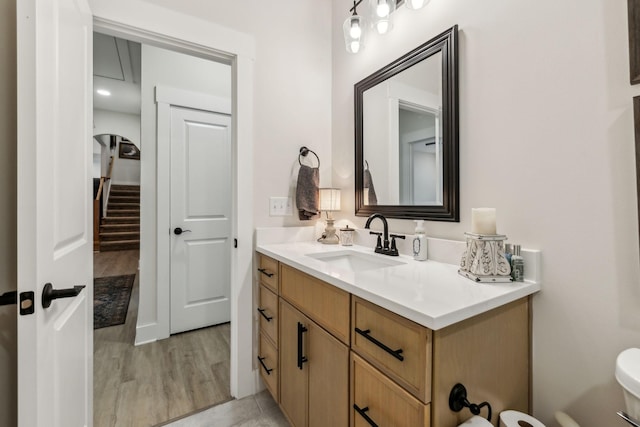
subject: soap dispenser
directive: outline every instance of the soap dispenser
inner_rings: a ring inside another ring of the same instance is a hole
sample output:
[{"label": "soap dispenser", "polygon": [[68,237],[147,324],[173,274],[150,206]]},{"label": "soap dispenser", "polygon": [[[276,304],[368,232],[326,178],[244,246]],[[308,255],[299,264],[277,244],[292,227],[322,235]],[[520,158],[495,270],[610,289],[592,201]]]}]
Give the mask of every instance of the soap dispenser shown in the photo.
[{"label": "soap dispenser", "polygon": [[415,220],[416,224],[415,232],[415,236],[413,240],[413,256],[415,260],[423,261],[427,259],[427,240],[423,224],[425,222],[422,220]]}]

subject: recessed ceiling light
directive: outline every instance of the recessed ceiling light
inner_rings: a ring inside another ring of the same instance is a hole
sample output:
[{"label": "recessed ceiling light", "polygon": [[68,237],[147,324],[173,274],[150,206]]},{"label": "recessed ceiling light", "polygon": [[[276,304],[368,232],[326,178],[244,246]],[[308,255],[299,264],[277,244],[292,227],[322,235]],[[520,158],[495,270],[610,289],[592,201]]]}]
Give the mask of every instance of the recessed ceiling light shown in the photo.
[{"label": "recessed ceiling light", "polygon": [[106,96],[110,96],[111,94],[111,92],[107,90],[103,89],[97,89],[96,91],[99,95]]}]

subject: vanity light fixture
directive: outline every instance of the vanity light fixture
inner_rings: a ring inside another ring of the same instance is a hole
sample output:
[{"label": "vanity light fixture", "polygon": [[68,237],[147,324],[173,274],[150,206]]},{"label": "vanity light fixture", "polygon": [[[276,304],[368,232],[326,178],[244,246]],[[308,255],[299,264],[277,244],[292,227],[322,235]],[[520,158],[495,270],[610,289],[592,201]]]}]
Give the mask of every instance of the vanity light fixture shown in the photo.
[{"label": "vanity light fixture", "polygon": [[332,212],[340,210],[340,189],[334,188],[319,188],[319,210],[326,213],[327,218],[326,221],[326,226],[323,235],[319,240],[321,243],[328,244],[337,244],[339,241],[334,224],[334,220],[331,214]]},{"label": "vanity light fixture", "polygon": [[346,50],[350,53],[358,53],[364,46],[364,21],[362,17],[358,15],[356,9],[361,0],[358,2],[354,1],[353,9],[349,9],[354,13],[343,23],[343,30],[346,47]]},{"label": "vanity light fixture", "polygon": [[[369,4],[371,26],[380,34],[386,34],[393,28],[392,13],[404,3],[409,10],[419,10],[428,4],[431,0],[368,0]],[[352,53],[357,53],[364,48],[365,28],[365,22],[362,17],[357,14],[356,9],[364,0],[353,0],[353,7],[349,10],[353,14],[343,23],[343,30],[347,52]]]}]

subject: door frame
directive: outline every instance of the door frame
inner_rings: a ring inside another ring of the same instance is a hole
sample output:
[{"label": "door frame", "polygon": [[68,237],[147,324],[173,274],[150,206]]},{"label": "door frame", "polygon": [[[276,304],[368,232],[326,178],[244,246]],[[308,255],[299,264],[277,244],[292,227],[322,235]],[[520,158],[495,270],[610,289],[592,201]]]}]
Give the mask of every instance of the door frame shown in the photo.
[{"label": "door frame", "polygon": [[[157,113],[157,170],[170,171],[171,135],[171,106],[202,110],[232,116],[232,100],[171,87],[164,85],[157,85],[155,89],[155,98]],[[157,191],[157,275],[158,297],[157,333],[159,339],[170,337],[171,328],[170,315],[171,303],[170,299],[171,291],[171,233],[166,231],[171,230],[171,198],[168,191]],[[158,174],[157,179],[158,188],[171,189],[171,179],[169,174]],[[237,173],[238,163],[232,160],[231,177]],[[233,132],[232,130],[231,153],[236,152],[233,142]],[[231,218],[232,230],[237,227],[233,218]],[[236,157],[232,153],[232,158]]]},{"label": "door frame", "polygon": [[[253,364],[252,351],[245,351],[253,348],[253,295],[252,290],[253,230],[254,226],[253,209],[253,82],[255,51],[255,42],[252,36],[197,18],[150,4],[128,0],[92,0],[91,4],[95,31],[200,57],[229,63],[232,68],[232,123],[233,141],[232,162],[234,166],[234,175],[232,179],[232,236],[238,239],[238,248],[231,250],[231,334],[230,389],[232,397],[240,398],[256,393],[260,384],[258,371]],[[159,248],[153,244],[158,227],[141,224],[141,245],[140,280],[156,280]],[[157,187],[152,189],[150,194],[146,194],[144,186],[145,178],[156,183],[156,176],[142,176],[141,199],[141,218],[155,215]],[[156,294],[156,321],[146,325],[138,325],[136,343],[158,340],[157,316],[161,308]],[[145,204],[144,199],[150,199],[151,205]],[[142,256],[145,250],[148,256]]]}]

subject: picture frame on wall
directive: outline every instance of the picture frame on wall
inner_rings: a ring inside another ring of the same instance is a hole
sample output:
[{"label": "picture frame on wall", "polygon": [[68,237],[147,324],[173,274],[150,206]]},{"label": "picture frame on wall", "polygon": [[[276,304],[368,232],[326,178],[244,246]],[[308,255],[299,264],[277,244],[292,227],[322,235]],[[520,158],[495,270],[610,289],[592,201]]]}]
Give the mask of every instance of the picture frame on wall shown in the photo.
[{"label": "picture frame on wall", "polygon": [[135,160],[140,160],[140,151],[133,143],[121,141],[119,145],[119,158]]},{"label": "picture frame on wall", "polygon": [[640,83],[640,0],[628,0],[628,22],[629,44],[630,83],[633,85]]}]

